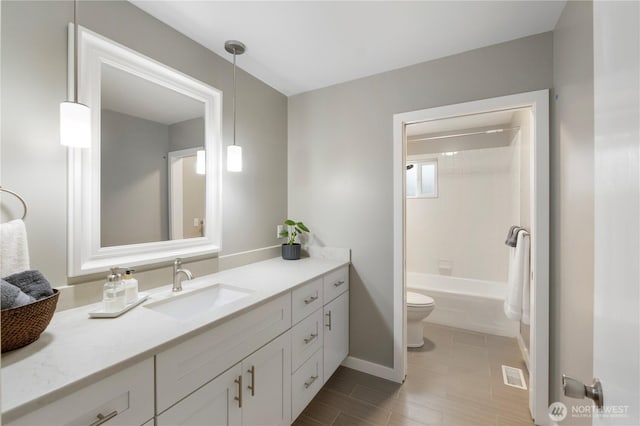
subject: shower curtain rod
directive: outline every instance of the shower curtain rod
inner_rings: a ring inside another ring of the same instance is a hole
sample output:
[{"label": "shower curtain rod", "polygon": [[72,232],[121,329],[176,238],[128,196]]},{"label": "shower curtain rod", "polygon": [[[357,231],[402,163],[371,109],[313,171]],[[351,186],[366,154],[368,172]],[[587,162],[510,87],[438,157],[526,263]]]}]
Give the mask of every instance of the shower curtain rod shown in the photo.
[{"label": "shower curtain rod", "polygon": [[408,142],[412,142],[421,141],[442,139],[458,137],[477,135],[484,134],[488,134],[501,133],[505,131],[515,130],[521,128],[518,126],[514,127],[508,128],[499,128],[490,130],[462,133],[446,135],[425,137],[423,138],[408,138]]}]

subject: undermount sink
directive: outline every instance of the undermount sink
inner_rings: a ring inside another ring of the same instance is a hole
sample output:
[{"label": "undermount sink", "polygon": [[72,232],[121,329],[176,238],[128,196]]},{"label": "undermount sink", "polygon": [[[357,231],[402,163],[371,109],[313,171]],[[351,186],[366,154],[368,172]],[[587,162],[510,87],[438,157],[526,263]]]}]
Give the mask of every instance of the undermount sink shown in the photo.
[{"label": "undermount sink", "polygon": [[174,318],[180,320],[186,319],[194,316],[209,312],[250,295],[252,291],[239,288],[223,284],[215,284],[204,288],[187,292],[183,294],[172,295],[165,299],[146,304],[144,307]]}]

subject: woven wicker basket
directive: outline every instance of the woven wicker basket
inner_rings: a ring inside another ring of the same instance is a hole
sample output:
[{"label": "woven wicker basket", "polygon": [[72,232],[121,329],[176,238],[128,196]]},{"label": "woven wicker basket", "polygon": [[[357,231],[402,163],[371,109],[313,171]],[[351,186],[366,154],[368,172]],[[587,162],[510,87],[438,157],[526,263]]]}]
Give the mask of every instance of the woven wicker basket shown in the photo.
[{"label": "woven wicker basket", "polygon": [[55,311],[59,295],[59,291],[54,288],[54,294],[29,304],[15,308],[6,309],[1,311],[1,339],[2,353],[23,347],[37,340],[50,322]]}]

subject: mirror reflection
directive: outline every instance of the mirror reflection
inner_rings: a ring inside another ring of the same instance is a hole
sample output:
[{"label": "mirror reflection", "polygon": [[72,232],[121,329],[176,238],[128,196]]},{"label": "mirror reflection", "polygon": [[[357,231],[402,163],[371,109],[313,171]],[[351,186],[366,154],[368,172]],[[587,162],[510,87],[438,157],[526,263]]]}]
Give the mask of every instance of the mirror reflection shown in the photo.
[{"label": "mirror reflection", "polygon": [[205,198],[204,151],[205,132],[204,122],[205,106],[203,102],[140,77],[122,69],[103,63],[101,67],[101,110],[100,195],[101,247],[107,247],[198,237],[204,236]]}]

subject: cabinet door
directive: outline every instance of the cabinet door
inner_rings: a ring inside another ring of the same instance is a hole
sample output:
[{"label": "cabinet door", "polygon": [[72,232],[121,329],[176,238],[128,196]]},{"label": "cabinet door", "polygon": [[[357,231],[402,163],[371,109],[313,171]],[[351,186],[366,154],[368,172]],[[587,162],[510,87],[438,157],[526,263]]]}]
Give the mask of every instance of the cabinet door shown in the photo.
[{"label": "cabinet door", "polygon": [[326,382],[346,357],[349,349],[349,292],[347,291],[335,299],[324,307],[324,382]]},{"label": "cabinet door", "polygon": [[274,426],[291,424],[291,351],[290,332],[286,332],[242,361],[243,379],[243,400],[242,423],[247,426],[260,425],[267,425]]},{"label": "cabinet door", "polygon": [[179,426],[228,425],[241,426],[241,405],[246,394],[242,394],[240,377],[242,373],[240,362],[157,417],[157,426]]},{"label": "cabinet door", "polygon": [[61,399],[47,405],[13,421],[3,414],[2,425],[21,426],[46,425],[57,424],[69,426],[82,426],[102,422],[112,426],[120,426],[141,425],[153,417],[153,359],[149,358],[99,381],[83,388]]}]

